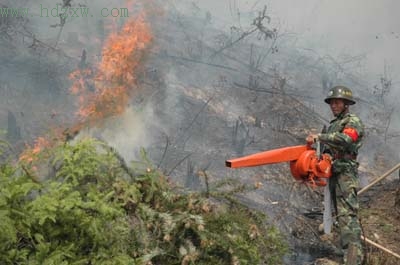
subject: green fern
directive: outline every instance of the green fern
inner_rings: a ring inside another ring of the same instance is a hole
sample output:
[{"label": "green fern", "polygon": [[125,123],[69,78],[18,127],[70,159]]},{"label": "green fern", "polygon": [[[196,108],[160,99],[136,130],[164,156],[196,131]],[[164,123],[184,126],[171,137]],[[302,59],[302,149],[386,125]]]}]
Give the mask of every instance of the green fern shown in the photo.
[{"label": "green fern", "polygon": [[37,184],[29,175],[28,165],[3,165],[0,169],[0,258],[2,264],[147,264],[232,264],[278,264],[287,249],[279,232],[267,224],[265,216],[248,208],[237,201],[234,196],[239,192],[245,192],[249,189],[241,184],[230,181],[213,186],[209,194],[187,193],[171,186],[165,177],[159,172],[153,169],[143,149],[142,154],[144,168],[128,168],[124,160],[115,150],[104,143],[93,139],[87,139],[76,143],[61,145],[49,150],[47,157],[55,169],[55,176]]}]

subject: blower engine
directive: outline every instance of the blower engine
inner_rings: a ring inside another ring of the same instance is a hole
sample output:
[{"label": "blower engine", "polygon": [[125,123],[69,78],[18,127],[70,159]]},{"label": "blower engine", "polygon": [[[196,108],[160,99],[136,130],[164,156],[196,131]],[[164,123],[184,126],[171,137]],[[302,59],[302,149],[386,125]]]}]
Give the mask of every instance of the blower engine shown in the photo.
[{"label": "blower engine", "polygon": [[327,179],[331,177],[331,159],[329,155],[320,153],[320,143],[317,141],[315,150],[311,145],[305,145],[286,147],[267,151],[225,161],[226,166],[232,168],[250,167],[285,162],[289,162],[292,176],[298,181],[315,186],[326,186],[327,182]]}]

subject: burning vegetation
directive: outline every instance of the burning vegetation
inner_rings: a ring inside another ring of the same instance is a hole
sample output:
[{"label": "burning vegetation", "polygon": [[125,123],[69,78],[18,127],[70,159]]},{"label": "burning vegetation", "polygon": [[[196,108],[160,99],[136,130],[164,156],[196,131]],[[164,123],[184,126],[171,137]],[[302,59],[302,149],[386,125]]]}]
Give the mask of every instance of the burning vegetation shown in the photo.
[{"label": "burning vegetation", "polygon": [[[78,99],[75,122],[67,128],[54,127],[48,135],[37,137],[32,146],[26,146],[15,165],[6,164],[0,168],[0,205],[1,229],[0,260],[5,264],[33,262],[40,264],[50,263],[115,264],[255,264],[261,263],[276,264],[286,251],[286,244],[278,231],[264,222],[265,217],[262,213],[248,208],[237,201],[231,194],[254,189],[230,182],[217,184],[214,189],[211,183],[206,184],[210,188],[205,195],[201,192],[189,193],[173,186],[164,174],[153,167],[144,153],[140,162],[146,166],[144,170],[129,166],[116,150],[103,142],[87,140],[70,143],[80,130],[100,125],[109,118],[123,114],[131,99],[139,88],[137,77],[141,70],[145,56],[153,37],[143,15],[139,15],[137,19],[129,21],[117,32],[113,32],[105,41],[98,65],[78,69],[69,75],[72,85],[69,92]],[[52,173],[48,177],[39,176],[47,165]]]},{"label": "burning vegetation", "polygon": [[77,115],[81,123],[93,126],[106,118],[117,115],[122,114],[126,108],[137,86],[136,81],[146,51],[151,43],[152,36],[149,27],[146,23],[142,15],[138,19],[127,22],[118,33],[112,33],[106,41],[102,51],[101,62],[92,69],[79,69],[69,75],[73,82],[70,92],[79,97],[79,105]]},{"label": "burning vegetation", "polygon": [[122,114],[125,110],[136,89],[139,89],[136,82],[138,74],[141,70],[146,51],[151,43],[152,37],[150,28],[145,20],[145,15],[141,14],[135,19],[130,20],[117,32],[112,32],[106,40],[102,49],[101,60],[98,64],[92,67],[83,69],[77,69],[68,76],[72,81],[70,92],[78,98],[76,116],[78,121],[70,127],[63,130],[58,129],[54,130],[60,133],[39,137],[32,148],[28,146],[20,157],[20,161],[32,162],[39,153],[48,147],[53,147],[59,143],[72,138],[84,127],[92,127],[100,124],[108,118]]}]

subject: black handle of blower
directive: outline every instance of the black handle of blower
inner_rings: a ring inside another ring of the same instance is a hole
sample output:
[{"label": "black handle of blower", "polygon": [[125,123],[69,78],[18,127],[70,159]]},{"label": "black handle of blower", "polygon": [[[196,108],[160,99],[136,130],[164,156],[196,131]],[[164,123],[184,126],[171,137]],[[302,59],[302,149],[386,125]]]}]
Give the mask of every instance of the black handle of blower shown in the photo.
[{"label": "black handle of blower", "polygon": [[[325,145],[322,143],[320,143],[320,155],[319,159],[322,159],[322,154],[324,153],[325,149]],[[327,132],[327,128],[326,125],[324,125],[321,131],[321,133],[325,133]]]}]

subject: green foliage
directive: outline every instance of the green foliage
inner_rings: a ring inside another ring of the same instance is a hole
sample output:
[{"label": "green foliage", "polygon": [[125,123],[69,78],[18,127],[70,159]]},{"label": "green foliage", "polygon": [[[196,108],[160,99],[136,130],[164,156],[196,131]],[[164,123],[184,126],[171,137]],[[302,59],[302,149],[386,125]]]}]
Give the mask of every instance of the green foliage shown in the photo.
[{"label": "green foliage", "polygon": [[127,166],[114,150],[103,143],[93,140],[84,140],[73,145],[68,144],[51,149],[52,165],[55,169],[55,176],[39,183],[33,179],[44,179],[32,177],[34,170],[21,168],[27,166],[6,164],[0,167],[0,264],[105,264],[279,264],[286,248],[278,231],[266,224],[264,216],[230,200],[231,193],[217,192],[209,194],[189,193],[174,188],[162,174],[152,170],[143,150],[144,162],[148,168],[138,172]]}]

